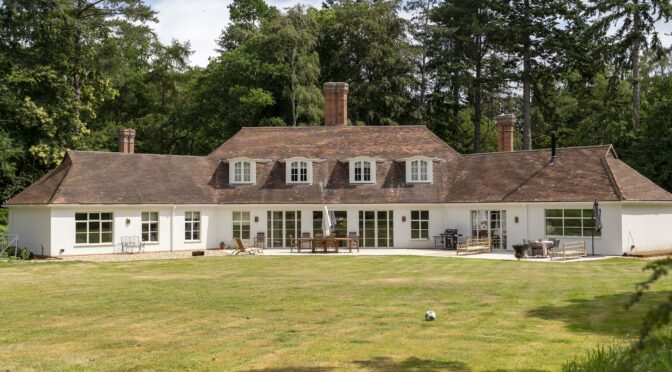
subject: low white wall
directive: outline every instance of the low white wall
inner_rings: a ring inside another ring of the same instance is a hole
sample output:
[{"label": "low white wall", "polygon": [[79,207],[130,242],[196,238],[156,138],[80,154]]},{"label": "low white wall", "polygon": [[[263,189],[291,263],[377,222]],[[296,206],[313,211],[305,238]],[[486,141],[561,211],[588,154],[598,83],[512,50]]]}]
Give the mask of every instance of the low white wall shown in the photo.
[{"label": "low white wall", "polygon": [[28,247],[34,254],[47,256],[52,255],[50,236],[51,232],[50,225],[50,207],[42,207],[22,206],[20,207],[11,207],[8,212],[9,222],[8,229],[10,234],[18,234],[19,241],[18,242],[19,247]]},{"label": "low white wall", "polygon": [[643,203],[633,204],[627,203],[623,205],[622,223],[623,227],[622,232],[623,252],[632,253],[651,251],[668,250],[672,249],[672,203],[649,204]]}]

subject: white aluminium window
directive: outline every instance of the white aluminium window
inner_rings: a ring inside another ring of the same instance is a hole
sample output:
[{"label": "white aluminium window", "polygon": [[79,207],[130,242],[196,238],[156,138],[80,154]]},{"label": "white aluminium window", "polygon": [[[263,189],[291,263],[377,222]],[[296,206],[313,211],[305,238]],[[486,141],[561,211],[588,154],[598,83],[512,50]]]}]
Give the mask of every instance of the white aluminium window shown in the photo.
[{"label": "white aluminium window", "polygon": [[411,212],[411,240],[425,240],[429,239],[429,210],[415,210]]},{"label": "white aluminium window", "polygon": [[113,243],[113,213],[109,212],[83,212],[81,213],[75,213],[75,230],[76,244],[94,244]]},{"label": "white aluminium window", "polygon": [[155,243],[159,241],[159,223],[158,212],[142,212],[141,215],[141,238],[143,242]]},{"label": "white aluminium window", "polygon": [[375,160],[368,158],[354,158],[349,161],[350,167],[350,183],[375,183],[376,178],[375,177],[376,170],[375,166],[376,166]]},{"label": "white aluminium window", "polygon": [[200,212],[190,211],[185,212],[185,241],[196,241],[200,240]]},{"label": "white aluminium window", "polygon": [[428,158],[422,157],[414,157],[406,160],[406,178],[407,182],[412,183],[431,183],[433,175],[432,166],[432,160]]},{"label": "white aluminium window", "polygon": [[254,184],[256,181],[256,163],[254,159],[242,158],[238,158],[234,159],[229,159],[229,178],[231,184]]},{"label": "white aluminium window", "polygon": [[232,230],[234,238],[239,238],[245,240],[250,240],[250,211],[234,211],[232,214]]}]

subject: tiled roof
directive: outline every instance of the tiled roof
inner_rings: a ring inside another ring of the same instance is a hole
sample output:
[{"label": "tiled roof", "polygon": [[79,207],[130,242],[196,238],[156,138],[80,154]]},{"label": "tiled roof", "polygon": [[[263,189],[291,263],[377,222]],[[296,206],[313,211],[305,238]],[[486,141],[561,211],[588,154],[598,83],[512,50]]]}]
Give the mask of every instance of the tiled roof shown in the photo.
[{"label": "tiled roof", "polygon": [[[549,165],[550,150],[541,150],[461,155],[423,126],[245,128],[206,157],[69,151],[62,164],[30,187],[4,204],[9,205],[44,204],[226,204],[343,203],[373,204],[396,203],[435,203],[589,201],[598,200],[672,201],[672,194],[665,191],[618,159],[610,145],[559,149],[556,164]],[[287,185],[285,181],[285,164],[281,160],[296,156],[323,159],[313,164],[313,183],[309,185]],[[245,157],[269,160],[257,163],[257,184],[230,186],[227,158]],[[350,185],[347,159],[358,156],[376,157],[377,184]],[[432,184],[409,184],[405,182],[405,158],[418,155],[433,158],[434,179]]]}]

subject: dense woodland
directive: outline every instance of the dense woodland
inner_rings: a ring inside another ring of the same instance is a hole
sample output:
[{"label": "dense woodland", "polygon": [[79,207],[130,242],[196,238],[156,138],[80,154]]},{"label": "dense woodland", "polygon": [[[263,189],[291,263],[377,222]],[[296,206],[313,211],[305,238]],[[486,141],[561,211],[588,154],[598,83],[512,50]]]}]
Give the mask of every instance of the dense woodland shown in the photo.
[{"label": "dense woodland", "polygon": [[323,118],[322,82],[343,81],[350,83],[349,106],[352,125],[390,125],[425,124],[461,153],[496,151],[496,130],[492,118],[506,111],[518,115],[517,148],[529,149],[549,147],[548,131],[557,130],[561,147],[612,143],[621,158],[668,190],[672,190],[672,61],[656,30],[656,23],[667,21],[672,11],[668,0],[621,0],[599,1],[565,0],[412,0],[407,2],[378,0],[327,0],[320,9],[300,5],[280,10],[260,0],[234,0],[230,6],[230,23],[219,35],[217,56],[204,68],[189,66],[190,47],[188,43],[161,44],[152,30],[157,14],[141,0],[3,0],[0,6],[0,200],[12,196],[60,162],[66,149],[115,150],[117,129],[130,127],[137,130],[136,150],[143,153],[206,154],[244,126],[320,125]]}]

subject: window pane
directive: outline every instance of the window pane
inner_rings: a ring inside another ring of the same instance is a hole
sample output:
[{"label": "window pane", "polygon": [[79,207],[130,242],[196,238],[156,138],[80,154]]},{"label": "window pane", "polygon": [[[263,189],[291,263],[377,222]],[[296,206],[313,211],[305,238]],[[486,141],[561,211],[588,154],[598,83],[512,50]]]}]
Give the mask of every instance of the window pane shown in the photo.
[{"label": "window pane", "polygon": [[567,226],[564,230],[564,236],[581,236],[581,228],[567,228]]},{"label": "window pane", "polygon": [[112,232],[112,222],[102,222],[102,232]]},{"label": "window pane", "polygon": [[419,230],[411,230],[411,238],[414,239],[419,239],[420,237],[420,235]]},{"label": "window pane", "polygon": [[199,240],[200,238],[200,232],[198,231],[194,231],[193,234],[193,240]]},{"label": "window pane", "polygon": [[144,231],[142,233],[142,241],[149,241],[149,233]]},{"label": "window pane", "polygon": [[191,235],[190,231],[185,231],[185,240],[191,240]]},{"label": "window pane", "polygon": [[411,219],[414,220],[415,220],[419,219],[419,215],[420,215],[419,211],[411,211]]},{"label": "window pane", "polygon": [[584,209],[583,212],[583,217],[586,218],[592,219],[593,215],[593,210],[591,209]]},{"label": "window pane", "polygon": [[100,213],[89,213],[89,220],[99,220],[100,218]]},{"label": "window pane", "polygon": [[100,232],[100,222],[90,222],[89,225],[89,232],[91,233],[95,233]]},{"label": "window pane", "polygon": [[562,228],[562,219],[554,219],[548,218],[550,219],[546,219],[546,234],[549,235],[563,235]]},{"label": "window pane", "polygon": [[76,233],[86,233],[87,231],[87,223],[85,222],[77,222],[76,225]]},{"label": "window pane", "polygon": [[158,242],[158,232],[151,232],[150,235],[150,241],[157,242]]},{"label": "window pane", "polygon": [[426,209],[425,211],[421,211],[421,218],[424,219],[429,219],[429,213]]},{"label": "window pane", "polygon": [[80,221],[86,221],[87,219],[87,213],[76,213],[75,216],[75,220]]},{"label": "window pane", "polygon": [[158,221],[158,212],[150,212],[150,220],[156,222]]},{"label": "window pane", "polygon": [[143,222],[145,221],[149,221],[149,212],[142,212],[141,214],[141,218]]},{"label": "window pane", "polygon": [[581,217],[581,213],[582,211],[578,209],[565,209],[564,212],[564,216],[565,218],[572,217],[576,218]]},{"label": "window pane", "polygon": [[90,233],[89,236],[89,243],[92,244],[100,243],[100,234],[98,233]]},{"label": "window pane", "polygon": [[562,217],[562,210],[560,209],[547,209],[546,212],[546,217]]},{"label": "window pane", "polygon": [[85,233],[76,233],[76,243],[79,244],[83,244],[87,243],[87,234]]},{"label": "window pane", "polygon": [[196,221],[200,221],[200,212],[193,212],[193,220]]}]

